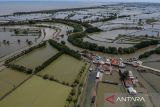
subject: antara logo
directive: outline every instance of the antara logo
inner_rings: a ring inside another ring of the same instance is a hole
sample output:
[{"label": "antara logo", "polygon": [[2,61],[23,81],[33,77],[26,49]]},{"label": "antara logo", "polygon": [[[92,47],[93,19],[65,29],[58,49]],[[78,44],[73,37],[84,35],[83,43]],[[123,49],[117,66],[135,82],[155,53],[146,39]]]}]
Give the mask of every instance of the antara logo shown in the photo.
[{"label": "antara logo", "polygon": [[141,101],[145,102],[145,101],[144,97],[115,97],[115,95],[114,95],[107,97],[105,100],[110,103],[113,104],[115,104],[115,102],[143,102]]},{"label": "antara logo", "polygon": [[115,103],[115,95],[113,95],[108,97],[107,96],[106,101],[107,101],[113,104]]}]

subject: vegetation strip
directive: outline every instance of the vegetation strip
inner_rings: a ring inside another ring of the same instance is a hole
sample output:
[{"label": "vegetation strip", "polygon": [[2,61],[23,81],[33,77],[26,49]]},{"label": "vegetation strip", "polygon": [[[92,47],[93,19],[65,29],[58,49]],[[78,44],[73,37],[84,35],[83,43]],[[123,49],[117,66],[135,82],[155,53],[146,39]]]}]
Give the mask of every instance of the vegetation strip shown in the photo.
[{"label": "vegetation strip", "polygon": [[57,54],[53,56],[49,59],[46,61],[41,65],[35,68],[34,74],[35,73],[36,73],[43,69],[55,60],[63,54],[63,52],[61,52],[57,53]]},{"label": "vegetation strip", "polygon": [[81,55],[77,52],[62,44],[58,43],[55,41],[51,39],[49,41],[50,45],[54,47],[60,51],[61,51],[76,58],[77,59],[81,60],[79,59],[81,59]]},{"label": "vegetation strip", "polygon": [[159,47],[154,50],[149,51],[144,53],[140,55],[139,54],[139,59],[141,59],[146,58],[152,55],[153,54],[160,54],[160,47]]},{"label": "vegetation strip", "polygon": [[42,47],[46,45],[46,41],[42,43],[32,47],[28,49],[23,51],[19,54],[10,58],[9,59],[5,61],[5,65],[7,65],[14,60],[20,57],[21,56],[22,56],[34,50]]},{"label": "vegetation strip", "polygon": [[[41,21],[39,20],[24,22],[9,22],[8,25],[14,25],[21,24],[19,25],[28,24],[34,24],[38,22],[54,22],[66,24],[73,27],[74,29],[72,33],[72,34],[69,35],[68,40],[71,43],[76,46],[80,47],[84,49],[88,49],[92,51],[98,51],[111,54],[127,54],[134,53],[136,50],[147,47],[151,45],[155,45],[159,44],[159,40],[143,41],[137,44],[132,47],[126,48],[119,47],[118,49],[115,47],[107,47],[107,48],[103,46],[98,46],[98,45],[94,43],[86,42],[83,41],[83,37],[86,37],[87,35],[87,33],[101,32],[101,30],[96,27],[94,27],[91,25],[90,24],[79,21],[64,19],[53,19],[51,20],[45,20]],[[83,27],[82,27],[83,25],[86,29],[87,30],[83,31]],[[140,28],[135,28],[138,29]],[[50,39],[49,41],[51,41]]]},{"label": "vegetation strip", "polygon": [[74,105],[75,106],[73,107],[78,106],[76,105],[79,97],[81,93],[82,89],[84,85],[84,81],[85,82],[83,77],[87,75],[84,74],[85,70],[87,72],[86,68],[87,70],[87,63],[85,63],[85,64],[80,71],[77,77],[77,78],[72,85],[73,88],[72,89],[70,93],[70,94],[66,100],[68,102],[65,106],[65,107],[69,107],[67,106],[72,107],[72,103],[71,103],[72,101]]},{"label": "vegetation strip", "polygon": [[18,85],[8,92],[6,94],[0,98],[0,102],[1,101],[10,94],[14,91],[24,83],[32,77],[32,75],[31,75],[23,81]]},{"label": "vegetation strip", "polygon": [[98,51],[111,54],[128,54],[133,53],[137,50],[147,47],[151,45],[155,45],[159,44],[159,41],[158,40],[144,41],[141,42],[137,44],[132,47],[126,48],[118,47],[120,48],[113,47],[109,47],[107,48],[103,46],[98,46],[97,44],[88,42],[84,42],[82,38],[87,36],[87,34],[83,32],[78,33],[72,34],[68,37],[68,41],[72,43],[72,44],[82,48],[84,49],[88,49],[92,51]]},{"label": "vegetation strip", "polygon": [[46,45],[46,41],[42,43],[32,47],[28,49],[23,51],[19,54],[10,58],[9,59],[5,61],[5,66],[6,66],[15,70],[29,74],[33,73],[33,69],[27,68],[25,66],[13,64],[9,63],[20,57],[38,48],[42,47]]}]

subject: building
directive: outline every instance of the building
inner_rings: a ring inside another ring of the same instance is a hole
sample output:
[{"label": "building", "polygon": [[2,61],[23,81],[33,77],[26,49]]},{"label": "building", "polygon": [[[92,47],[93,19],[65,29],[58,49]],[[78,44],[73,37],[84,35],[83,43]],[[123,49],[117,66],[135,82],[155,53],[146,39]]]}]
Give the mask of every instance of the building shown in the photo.
[{"label": "building", "polygon": [[96,79],[99,79],[101,74],[100,72],[97,72]]},{"label": "building", "polygon": [[132,71],[128,71],[128,75],[130,79],[134,79],[134,77]]},{"label": "building", "polygon": [[133,84],[132,80],[128,79],[130,80],[124,80],[124,83],[125,87],[128,87],[126,88],[131,87],[133,86]]},{"label": "building", "polygon": [[130,87],[126,90],[128,90],[129,94],[134,95],[138,94],[137,93],[137,91],[132,87]]}]

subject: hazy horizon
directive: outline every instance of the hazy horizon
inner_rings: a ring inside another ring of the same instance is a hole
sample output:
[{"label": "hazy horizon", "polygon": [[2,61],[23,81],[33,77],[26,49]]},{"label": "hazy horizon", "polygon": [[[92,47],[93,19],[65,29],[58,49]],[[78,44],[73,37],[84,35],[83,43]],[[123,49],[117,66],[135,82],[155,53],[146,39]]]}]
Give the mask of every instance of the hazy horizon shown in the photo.
[{"label": "hazy horizon", "polygon": [[50,1],[55,1],[59,2],[57,1],[68,2],[66,1],[71,2],[77,2],[75,1],[80,2],[78,1],[87,2],[91,2],[89,1],[94,2],[92,1],[97,2],[147,2],[156,3],[160,3],[160,1],[158,0],[86,0],[88,1],[84,0],[0,0],[0,1],[7,2],[20,1],[47,1],[45,2]]}]

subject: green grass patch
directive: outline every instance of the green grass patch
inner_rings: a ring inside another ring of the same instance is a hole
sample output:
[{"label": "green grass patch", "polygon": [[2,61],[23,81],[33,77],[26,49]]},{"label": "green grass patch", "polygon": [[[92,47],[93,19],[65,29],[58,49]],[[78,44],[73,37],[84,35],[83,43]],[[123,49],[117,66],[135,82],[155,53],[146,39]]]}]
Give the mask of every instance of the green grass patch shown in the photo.
[{"label": "green grass patch", "polygon": [[5,70],[4,68],[1,72],[0,70],[0,98],[10,91],[14,89],[15,87],[21,83],[30,76],[20,72],[17,72],[14,70],[7,68]]},{"label": "green grass patch", "polygon": [[39,66],[48,59],[52,57],[54,55],[58,53],[58,50],[54,48],[47,43],[46,46],[44,46],[40,48],[36,49],[31,52],[29,52],[29,53],[22,56],[16,59],[16,60],[12,62],[10,62],[14,64],[23,66],[27,68],[33,69],[38,66]]},{"label": "green grass patch", "polygon": [[[98,86],[97,95],[97,99],[96,104],[97,102],[97,107],[103,107],[105,102],[105,98],[104,100],[106,94],[118,93],[122,93],[126,91],[124,90],[123,86],[110,84],[106,83],[99,83]],[[119,83],[121,83],[119,79],[120,78],[118,72],[113,72],[112,75],[105,75],[104,73],[103,78],[103,80],[107,80]],[[107,105],[110,106],[112,105]]]},{"label": "green grass patch", "polygon": [[18,88],[8,96],[0,102],[0,107],[63,107],[65,104],[67,98],[71,90],[71,87],[69,87],[56,83],[52,81],[45,80],[37,76],[34,76],[26,82],[21,86]]},{"label": "green grass patch", "polygon": [[53,76],[56,79],[60,81],[62,81],[66,82],[70,84],[72,84],[76,78],[78,74],[81,69],[81,68],[84,64],[84,62],[80,60],[75,59],[75,58],[65,54],[61,56],[56,60],[49,65],[44,69],[37,74],[42,76],[46,74],[48,74],[49,76]]}]

